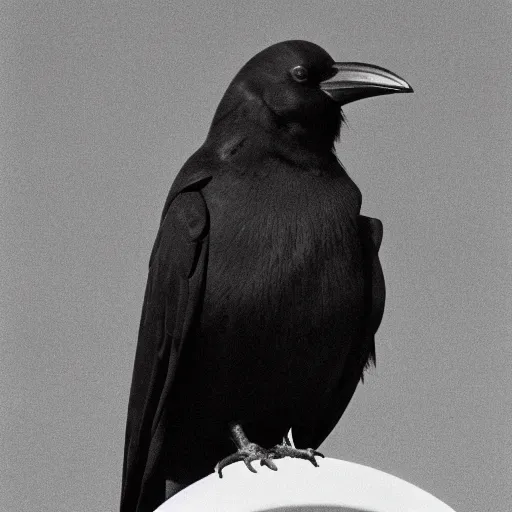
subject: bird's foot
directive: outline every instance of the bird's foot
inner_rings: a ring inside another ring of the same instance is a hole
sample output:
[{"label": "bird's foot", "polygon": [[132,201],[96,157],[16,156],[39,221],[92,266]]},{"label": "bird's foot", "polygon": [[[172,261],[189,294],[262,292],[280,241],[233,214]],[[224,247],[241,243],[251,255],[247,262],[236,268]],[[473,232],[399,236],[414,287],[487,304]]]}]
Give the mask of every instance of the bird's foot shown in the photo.
[{"label": "bird's foot", "polygon": [[223,459],[215,465],[215,470],[221,479],[223,468],[237,461],[243,461],[249,470],[254,473],[257,472],[251,464],[254,460],[259,460],[261,466],[266,466],[272,470],[277,472],[277,467],[271,459],[275,457],[273,450],[268,450],[255,443],[250,442],[243,431],[242,427],[238,424],[233,424],[231,427],[232,436],[238,448],[237,452]]},{"label": "bird's foot", "polygon": [[254,473],[257,472],[251,464],[254,460],[259,460],[261,466],[265,466],[274,471],[278,469],[273,460],[287,457],[298,458],[310,461],[315,467],[319,466],[314,456],[324,457],[323,454],[311,448],[305,449],[299,449],[294,447],[290,442],[288,436],[285,436],[282,443],[269,450],[249,441],[239,424],[233,424],[231,427],[233,438],[238,448],[237,452],[223,459],[216,465],[215,470],[221,479],[223,468],[235,462],[243,461],[249,470]]},{"label": "bird's foot", "polygon": [[222,477],[222,472],[223,468],[237,461],[243,461],[249,470],[254,473],[257,473],[256,469],[252,466],[251,462],[258,460],[260,461],[260,465],[266,466],[272,470],[277,472],[277,467],[272,460],[273,456],[273,451],[264,449],[255,443],[248,443],[245,447],[238,449],[237,452],[223,459],[215,465],[215,470],[221,479]]},{"label": "bird's foot", "polygon": [[318,467],[318,464],[315,458],[316,456],[324,458],[324,455],[320,452],[311,448],[303,449],[293,447],[286,436],[282,443],[274,447],[271,451],[273,459],[288,457],[302,459],[310,461],[315,467]]}]

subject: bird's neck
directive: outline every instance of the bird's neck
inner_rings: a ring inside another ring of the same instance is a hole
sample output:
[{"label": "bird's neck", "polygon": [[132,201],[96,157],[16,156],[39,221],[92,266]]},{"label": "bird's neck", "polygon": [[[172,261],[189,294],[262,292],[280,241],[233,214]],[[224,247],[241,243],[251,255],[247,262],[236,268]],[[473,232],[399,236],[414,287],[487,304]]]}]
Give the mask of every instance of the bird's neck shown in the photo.
[{"label": "bird's neck", "polygon": [[212,126],[205,145],[215,152],[222,161],[240,161],[248,158],[254,161],[267,157],[276,158],[284,160],[297,167],[320,168],[336,160],[332,143],[319,138],[298,126],[280,125],[273,120],[267,120],[263,123],[259,120],[248,118],[235,118],[230,116]]}]

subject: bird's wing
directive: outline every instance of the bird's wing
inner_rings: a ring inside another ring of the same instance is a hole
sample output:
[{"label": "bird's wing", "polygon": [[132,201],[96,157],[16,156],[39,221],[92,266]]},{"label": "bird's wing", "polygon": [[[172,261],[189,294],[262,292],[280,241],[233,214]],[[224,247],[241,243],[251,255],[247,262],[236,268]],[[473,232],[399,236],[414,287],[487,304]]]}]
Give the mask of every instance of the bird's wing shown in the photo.
[{"label": "bird's wing", "polygon": [[375,364],[375,343],[374,338],[383,317],[385,298],[385,286],[383,273],[378,256],[383,234],[383,226],[380,220],[359,215],[358,225],[363,254],[365,297],[364,330],[361,342],[352,346],[345,363],[344,370],[338,385],[333,394],[333,399],[331,405],[320,418],[312,418],[310,428],[300,427],[292,429],[294,441],[298,447],[310,447],[317,448],[326,438],[335,427],[348,405],[365,370],[371,363]]},{"label": "bird's wing", "polygon": [[160,447],[160,436],[156,435],[163,408],[174,380],[181,350],[186,341],[202,301],[209,237],[209,223],[208,210],[200,189],[211,178],[205,174],[202,178],[178,175],[168,197],[157,237],[152,251],[141,319],[129,402],[125,444],[121,506],[121,512],[135,511],[142,487],[150,474]]},{"label": "bird's wing", "polygon": [[383,227],[382,223],[379,219],[363,216],[359,216],[358,220],[360,236],[362,243],[365,271],[365,326],[367,337],[371,338],[371,343],[369,355],[365,363],[370,362],[375,363],[375,353],[374,336],[378,329],[381,323],[384,311],[385,299],[385,283],[382,269],[378,255],[383,236]]}]

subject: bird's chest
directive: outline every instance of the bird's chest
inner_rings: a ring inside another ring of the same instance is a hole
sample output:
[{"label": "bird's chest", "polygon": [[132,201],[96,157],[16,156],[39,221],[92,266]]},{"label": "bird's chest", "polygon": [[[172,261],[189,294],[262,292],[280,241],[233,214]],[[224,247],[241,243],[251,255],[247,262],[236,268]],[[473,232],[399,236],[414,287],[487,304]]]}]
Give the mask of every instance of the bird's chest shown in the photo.
[{"label": "bird's chest", "polygon": [[[239,416],[262,413],[262,408],[247,408],[247,398],[252,397],[263,407],[279,407],[291,417],[302,417],[302,400],[290,400],[294,395],[323,408],[328,392],[339,380],[347,353],[360,334],[363,305],[363,283],[360,246],[356,220],[359,209],[359,194],[346,183],[317,182],[312,178],[291,184],[273,181],[255,184],[230,181],[229,186],[204,191],[210,214],[210,241],[204,302],[194,345],[190,352],[191,383],[185,388],[194,389],[204,410],[211,408],[217,410],[225,395],[230,397],[225,414]],[[191,376],[201,374],[200,384]],[[274,396],[271,402],[260,398]]]},{"label": "bird's chest", "polygon": [[205,313],[219,324],[239,330],[255,330],[276,329],[276,320],[286,319],[284,330],[288,333],[322,331],[334,321],[332,317],[349,315],[351,311],[358,309],[362,298],[361,250],[356,222],[359,211],[359,191],[348,178],[336,180],[307,175],[292,179],[288,175],[260,181],[243,180],[231,181],[229,189],[221,186],[222,196],[216,190],[207,198],[211,223],[210,246],[205,301]]}]

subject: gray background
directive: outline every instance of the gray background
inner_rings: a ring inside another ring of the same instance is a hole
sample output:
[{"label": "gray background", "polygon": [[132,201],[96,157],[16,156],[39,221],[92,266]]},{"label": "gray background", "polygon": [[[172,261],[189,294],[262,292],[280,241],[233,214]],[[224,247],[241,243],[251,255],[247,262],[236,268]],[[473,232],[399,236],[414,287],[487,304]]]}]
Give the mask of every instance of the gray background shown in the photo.
[{"label": "gray background", "polygon": [[167,191],[183,162],[203,142],[216,105],[232,77],[248,58],[271,43],[290,38],[312,39],[338,60],[358,60],[385,66],[410,80],[416,94],[371,99],[349,105],[338,155],[364,194],[363,212],[382,219],[386,230],[381,255],[388,286],[387,310],[378,337],[378,366],[358,390],[342,421],[322,447],[325,454],[376,467],[423,487],[461,512],[512,510],[510,288],[509,260],[511,227],[509,208],[512,110],[510,96],[512,5],[504,1],[468,2],[254,1],[136,2],[106,1],[2,1],[0,16],[1,166],[0,211],[1,220],[0,511],[112,511],[118,505],[126,408],[149,253]]}]

